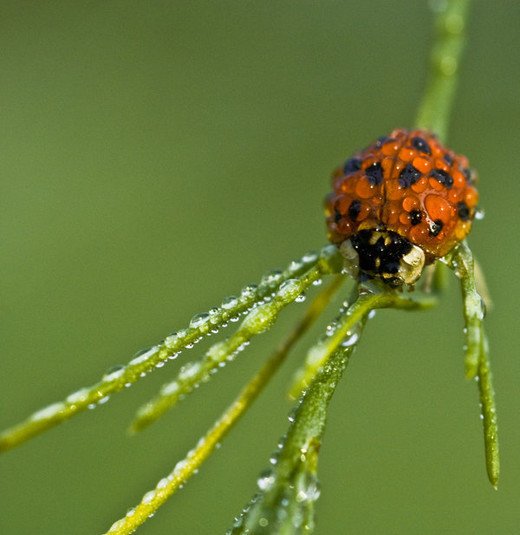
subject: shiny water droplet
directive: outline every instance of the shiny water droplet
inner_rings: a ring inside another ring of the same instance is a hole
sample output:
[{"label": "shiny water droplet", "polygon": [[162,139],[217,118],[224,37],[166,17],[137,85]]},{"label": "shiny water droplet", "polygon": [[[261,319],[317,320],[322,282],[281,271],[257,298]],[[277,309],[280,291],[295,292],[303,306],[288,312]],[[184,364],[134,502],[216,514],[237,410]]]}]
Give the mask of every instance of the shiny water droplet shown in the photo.
[{"label": "shiny water droplet", "polygon": [[190,328],[195,329],[201,328],[202,327],[207,324],[211,316],[207,313],[199,313],[192,317],[189,324]]},{"label": "shiny water droplet", "polygon": [[150,491],[149,491],[143,496],[142,501],[143,504],[147,504],[151,502],[154,498],[155,496],[155,492],[156,491],[152,490]]},{"label": "shiny water droplet", "polygon": [[288,279],[282,284],[278,290],[278,296],[283,299],[292,300],[296,299],[300,293],[301,287],[300,282],[296,279]]},{"label": "shiny water droplet", "polygon": [[176,332],[172,332],[171,334],[166,337],[164,341],[164,346],[165,344],[167,348],[170,348],[175,345],[178,341],[178,333]]},{"label": "shiny water droplet", "polygon": [[238,304],[238,299],[234,296],[227,296],[222,303],[221,307],[225,310],[229,310],[236,307]]},{"label": "shiny water droplet", "polygon": [[129,365],[132,366],[143,364],[145,362],[158,352],[158,346],[154,346],[148,349],[144,349],[136,353],[135,357],[130,361]]},{"label": "shiny water droplet", "polygon": [[125,370],[125,366],[121,365],[116,365],[108,370],[102,377],[102,381],[107,382],[109,382],[115,380],[119,378],[123,375]]},{"label": "shiny water droplet", "polygon": [[256,293],[258,286],[255,284],[251,284],[244,287],[241,292],[241,297],[246,299],[254,297]]},{"label": "shiny water droplet", "polygon": [[180,381],[184,381],[193,377],[199,372],[201,367],[200,363],[196,362],[192,362],[185,365],[181,369],[178,376]]},{"label": "shiny water droplet", "polygon": [[350,347],[354,345],[358,342],[359,338],[359,334],[358,333],[354,333],[348,338],[343,341],[342,340],[341,346],[346,347]]},{"label": "shiny water droplet", "polygon": [[304,302],[306,299],[306,295],[303,293],[296,297],[295,302],[300,303]]},{"label": "shiny water droplet", "polygon": [[264,275],[261,280],[261,285],[265,286],[269,286],[269,287],[277,285],[281,280],[282,278],[282,272],[279,270],[272,270]]},{"label": "shiny water droplet", "polygon": [[162,386],[160,391],[162,396],[170,396],[178,392],[179,390],[179,385],[177,381],[173,381],[171,382],[166,384]]},{"label": "shiny water droplet", "polygon": [[304,266],[304,263],[301,261],[292,261],[288,267],[288,271],[292,274],[294,274],[301,270]]},{"label": "shiny water droplet", "polygon": [[62,402],[57,402],[47,406],[40,410],[32,414],[31,419],[32,421],[38,420],[42,420],[49,419],[54,417],[63,410],[65,409],[65,404]]},{"label": "shiny water droplet", "polygon": [[302,257],[301,261],[305,264],[315,263],[318,259],[318,253],[315,251],[311,251],[307,253]]},{"label": "shiny water droplet", "polygon": [[70,404],[74,404],[84,402],[88,397],[89,389],[87,388],[82,388],[72,393],[66,398],[66,402]]},{"label": "shiny water droplet", "polygon": [[163,478],[157,483],[156,488],[156,489],[160,489],[164,488],[168,485],[169,481],[167,477]]}]

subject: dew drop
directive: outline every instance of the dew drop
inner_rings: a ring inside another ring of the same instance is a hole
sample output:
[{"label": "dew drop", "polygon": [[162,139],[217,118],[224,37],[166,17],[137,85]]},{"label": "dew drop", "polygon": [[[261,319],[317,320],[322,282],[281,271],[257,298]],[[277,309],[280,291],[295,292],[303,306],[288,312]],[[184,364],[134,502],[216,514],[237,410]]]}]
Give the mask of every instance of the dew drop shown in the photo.
[{"label": "dew drop", "polygon": [[281,280],[283,275],[281,271],[279,270],[272,270],[264,275],[261,280],[261,285],[269,286],[269,287],[277,285]]},{"label": "dew drop", "polygon": [[301,303],[305,301],[306,299],[306,295],[303,293],[296,297],[295,302],[297,303]]},{"label": "dew drop", "polygon": [[124,519],[120,519],[115,522],[112,525],[109,530],[109,532],[113,532],[118,531],[124,526],[125,522],[125,520]]},{"label": "dew drop", "polygon": [[304,264],[302,261],[293,261],[289,264],[288,269],[288,271],[292,274],[294,274],[298,272],[303,268]]},{"label": "dew drop", "polygon": [[315,251],[311,251],[307,253],[302,257],[301,261],[305,264],[315,263],[318,259],[318,253]]},{"label": "dew drop", "polygon": [[125,370],[125,366],[121,365],[116,365],[108,370],[103,376],[102,381],[106,382],[110,382],[115,380],[119,378],[123,375]]},{"label": "dew drop", "polygon": [[251,284],[244,287],[241,292],[241,297],[245,299],[251,298],[254,297],[258,288],[259,287],[255,284]]},{"label": "dew drop", "polygon": [[31,419],[33,421],[49,419],[55,416],[60,412],[65,409],[65,404],[62,402],[56,402],[32,414]]},{"label": "dew drop", "polygon": [[72,393],[66,398],[66,402],[70,404],[74,404],[84,402],[88,397],[89,389],[87,388],[82,388]]},{"label": "dew drop", "polygon": [[152,357],[158,350],[158,346],[153,346],[153,347],[139,351],[134,358],[130,361],[129,366],[133,366],[142,364]]},{"label": "dew drop", "polygon": [[192,362],[182,367],[180,371],[178,376],[180,381],[185,381],[194,377],[200,370],[200,363],[196,362]]},{"label": "dew drop", "polygon": [[238,304],[238,299],[234,296],[227,296],[222,303],[221,307],[225,310],[229,310],[236,307]]},{"label": "dew drop", "polygon": [[190,328],[195,329],[202,327],[206,324],[207,324],[211,316],[207,313],[202,313],[194,315],[190,321],[189,326]]},{"label": "dew drop", "polygon": [[143,504],[147,504],[151,502],[154,498],[155,496],[155,492],[156,491],[152,490],[150,491],[149,491],[143,496],[142,501]]},{"label": "dew drop", "polygon": [[287,299],[289,300],[293,299],[297,299],[300,293],[301,289],[300,282],[296,279],[288,279],[281,285],[278,291],[278,296],[283,299]]},{"label": "dew drop", "polygon": [[342,340],[341,346],[344,347],[350,347],[354,345],[358,342],[359,338],[359,334],[358,333],[354,333],[348,338],[343,341]]},{"label": "dew drop", "polygon": [[168,348],[170,348],[175,345],[178,341],[178,333],[176,332],[172,332],[171,334],[166,337],[164,341],[164,345]]},{"label": "dew drop", "polygon": [[156,486],[156,489],[160,489],[164,488],[168,485],[169,481],[168,478],[165,477],[160,480]]}]

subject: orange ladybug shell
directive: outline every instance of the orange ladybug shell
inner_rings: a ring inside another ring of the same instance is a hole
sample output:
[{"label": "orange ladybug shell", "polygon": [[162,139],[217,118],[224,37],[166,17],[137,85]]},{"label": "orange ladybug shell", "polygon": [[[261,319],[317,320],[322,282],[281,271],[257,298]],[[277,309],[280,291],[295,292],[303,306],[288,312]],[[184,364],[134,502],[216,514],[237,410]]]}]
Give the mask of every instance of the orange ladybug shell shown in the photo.
[{"label": "orange ladybug shell", "polygon": [[397,233],[424,250],[427,264],[446,254],[469,233],[478,201],[478,193],[474,186],[476,179],[475,173],[469,169],[466,157],[458,155],[442,146],[436,136],[426,131],[397,129],[387,137],[379,138],[375,143],[346,161],[345,165],[333,173],[333,191],[326,199],[326,214],[330,241],[340,244],[361,230],[368,229],[389,230]]}]

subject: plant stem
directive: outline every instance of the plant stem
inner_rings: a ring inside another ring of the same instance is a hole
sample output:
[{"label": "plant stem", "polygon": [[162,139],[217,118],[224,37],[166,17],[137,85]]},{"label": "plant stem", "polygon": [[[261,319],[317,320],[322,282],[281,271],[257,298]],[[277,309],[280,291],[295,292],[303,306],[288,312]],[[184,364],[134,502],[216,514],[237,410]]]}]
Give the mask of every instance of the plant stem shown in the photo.
[{"label": "plant stem", "polygon": [[0,433],[0,453],[16,447],[27,440],[84,411],[106,402],[111,395],[138,381],[144,376],[177,356],[182,349],[198,341],[201,337],[210,333],[210,328],[221,326],[234,316],[246,311],[264,298],[268,297],[284,283],[295,278],[306,279],[311,271],[316,276],[339,272],[341,268],[340,254],[334,246],[328,245],[323,248],[319,255],[315,253],[304,256],[301,260],[292,262],[285,271],[278,275],[275,281],[271,283],[269,277],[256,287],[246,287],[240,297],[225,301],[220,307],[212,309],[214,313],[202,323],[198,315],[196,323],[192,320],[189,327],[167,337],[163,342],[134,358],[126,365],[104,375],[100,381],[89,387],[79,389],[68,396],[65,400],[54,403],[34,413],[20,423]]},{"label": "plant stem", "polygon": [[483,322],[485,312],[482,299],[477,291],[474,270],[474,261],[471,251],[465,242],[462,242],[448,259],[448,264],[454,271],[460,280],[463,302],[463,310],[465,321],[466,345],[465,367],[466,377],[471,378],[476,377],[478,383],[484,436],[486,467],[489,480],[495,489],[497,488],[500,470],[497,413],[489,359],[489,350]]},{"label": "plant stem", "polygon": [[212,345],[202,359],[197,362],[192,362],[183,367],[175,379],[162,387],[160,394],[140,408],[130,428],[131,432],[141,431],[156,420],[197,387],[209,379],[211,375],[223,367],[248,345],[252,338],[268,330],[276,321],[280,312],[306,291],[315,281],[321,278],[324,270],[318,265],[312,268],[300,277],[287,280],[279,288],[270,301],[259,305],[250,311],[234,334],[227,339]]},{"label": "plant stem", "polygon": [[[328,405],[339,381],[357,344],[369,313],[372,309],[390,307],[409,309],[427,308],[437,302],[431,298],[408,299],[392,291],[372,293],[364,287],[356,287],[349,308],[344,310],[320,348],[322,352],[318,365],[309,367],[305,372],[305,389],[295,413],[289,431],[282,441],[282,446],[271,461],[275,466],[261,478],[260,493],[253,499],[236,520],[229,533],[233,535],[244,535],[250,533],[265,535],[273,533],[287,534],[311,532],[314,525],[314,503],[318,496],[317,468],[318,454],[325,428]],[[297,525],[299,530],[293,530]]]},{"label": "plant stem", "polygon": [[464,45],[464,32],[468,16],[470,0],[437,0],[432,2],[433,8],[436,12],[435,25],[436,35],[430,58],[430,73],[426,90],[417,114],[416,121],[417,127],[426,129],[436,133],[444,142],[447,138],[448,124],[456,88],[461,56]]},{"label": "plant stem", "polygon": [[336,276],[326,288],[318,294],[296,326],[257,373],[242,390],[238,396],[207,433],[187,455],[184,460],[180,461],[169,475],[160,481],[154,489],[145,494],[142,501],[124,517],[114,523],[107,533],[121,535],[131,533],[151,515],[188,480],[213,451],[238,420],[248,409],[283,362],[294,345],[320,315],[344,280],[344,276]]}]

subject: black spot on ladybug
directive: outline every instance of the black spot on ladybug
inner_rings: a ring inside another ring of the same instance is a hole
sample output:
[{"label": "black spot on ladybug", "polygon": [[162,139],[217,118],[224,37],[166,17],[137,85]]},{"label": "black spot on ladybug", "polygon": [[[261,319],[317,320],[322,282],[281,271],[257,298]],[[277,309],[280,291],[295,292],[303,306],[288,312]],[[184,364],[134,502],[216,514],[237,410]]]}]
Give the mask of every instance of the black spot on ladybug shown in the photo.
[{"label": "black spot on ladybug", "polygon": [[417,210],[412,210],[409,214],[410,222],[412,226],[418,225],[422,220],[422,215],[421,211]]},{"label": "black spot on ladybug", "polygon": [[457,204],[457,212],[458,216],[462,221],[466,221],[470,219],[470,210],[466,203],[462,201]]},{"label": "black spot on ladybug", "polygon": [[347,160],[344,166],[344,173],[347,175],[355,172],[360,170],[362,162],[362,160],[358,158],[352,158],[348,160]]},{"label": "black spot on ladybug", "polygon": [[361,209],[361,202],[357,199],[352,201],[350,205],[348,210],[348,214],[350,218],[352,221],[356,221]]},{"label": "black spot on ladybug", "polygon": [[419,137],[413,137],[411,141],[414,148],[428,155],[431,155],[431,149],[429,145],[423,138]]},{"label": "black spot on ladybug", "polygon": [[436,219],[430,226],[430,230],[429,231],[430,235],[435,236],[437,236],[441,231],[443,227],[443,223],[440,219]]},{"label": "black spot on ladybug", "polygon": [[430,172],[430,176],[436,179],[440,183],[449,189],[450,188],[452,187],[453,183],[453,179],[448,173],[441,169],[434,169]]},{"label": "black spot on ladybug", "polygon": [[414,184],[418,181],[421,176],[421,172],[412,165],[408,163],[405,168],[401,172],[399,176],[399,184],[403,187],[407,188]]},{"label": "black spot on ladybug", "polygon": [[382,183],[383,177],[383,171],[380,162],[375,162],[370,166],[365,169],[365,173],[371,185],[378,185]]},{"label": "black spot on ladybug", "polygon": [[450,167],[453,163],[453,159],[450,154],[446,153],[443,157],[444,160]]},{"label": "black spot on ladybug", "polygon": [[334,222],[337,223],[342,219],[342,215],[335,207],[334,212]]}]

